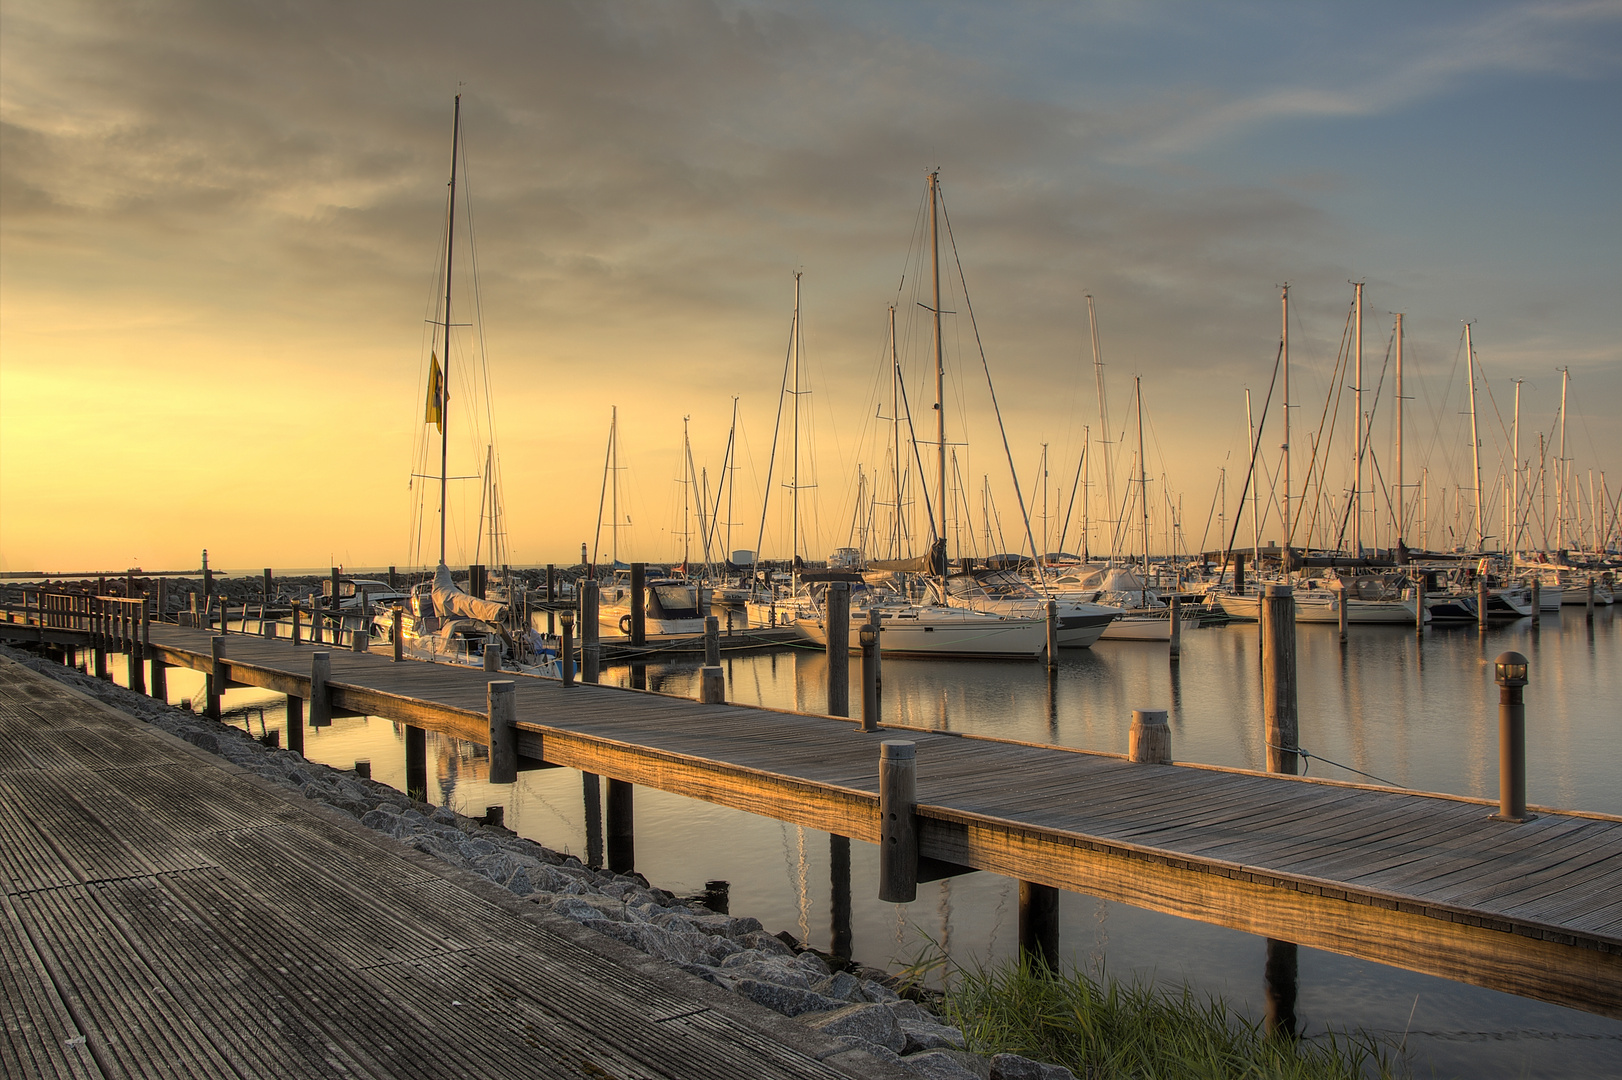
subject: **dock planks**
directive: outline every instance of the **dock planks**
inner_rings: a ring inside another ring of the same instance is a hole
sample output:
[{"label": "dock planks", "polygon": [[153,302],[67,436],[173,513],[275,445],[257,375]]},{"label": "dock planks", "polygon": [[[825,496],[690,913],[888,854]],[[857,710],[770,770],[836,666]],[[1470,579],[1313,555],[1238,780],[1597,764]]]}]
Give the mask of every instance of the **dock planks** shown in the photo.
[{"label": "dock planks", "polygon": [[[1493,821],[1491,805],[1478,800],[1215,768],[1135,765],[1117,756],[896,727],[869,734],[843,719],[689,701],[634,691],[504,675],[330,650],[332,703],[484,742],[485,684],[493,677],[517,682],[520,754],[864,840],[878,840],[878,742],[899,737],[917,742],[920,852],[931,858],[1622,1017],[1622,937],[1617,933],[1622,821],[1601,815],[1545,811],[1525,825]],[[225,646],[234,682],[308,693],[311,647],[233,635]],[[155,625],[152,642],[165,662],[210,668],[208,632]]]},{"label": "dock planks", "polygon": [[531,1077],[816,1080],[901,1074],[869,1057],[523,901],[111,710],[8,661],[0,665],[0,841],[0,1075],[33,1078],[348,1077],[422,1080]]}]

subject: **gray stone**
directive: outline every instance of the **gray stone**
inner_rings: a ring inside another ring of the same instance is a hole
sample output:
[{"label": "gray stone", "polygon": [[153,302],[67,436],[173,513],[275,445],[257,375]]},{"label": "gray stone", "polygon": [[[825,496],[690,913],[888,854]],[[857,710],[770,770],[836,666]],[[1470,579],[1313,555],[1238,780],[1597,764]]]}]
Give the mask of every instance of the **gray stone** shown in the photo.
[{"label": "gray stone", "polygon": [[832,974],[831,970],[825,961],[815,952],[807,951],[798,954],[794,960],[794,964],[806,971],[813,980],[824,978]]},{"label": "gray stone", "polygon": [[906,1038],[894,1014],[882,1005],[864,1003],[848,1005],[805,1019],[808,1026],[833,1036],[847,1035],[884,1047],[899,1054],[906,1045]]},{"label": "gray stone", "polygon": [[208,752],[218,754],[220,750],[218,739],[210,733],[199,731],[192,731],[185,734],[184,738],[191,743]]},{"label": "gray stone", "polygon": [[580,923],[585,924],[608,920],[608,916],[596,905],[589,902],[589,898],[585,896],[569,896],[556,899],[549,905],[552,912]]},{"label": "gray stone", "polygon": [[720,966],[732,973],[736,977],[749,976],[779,985],[807,990],[812,989],[812,981],[803,970],[777,957],[765,956],[752,950],[745,950],[727,957]]},{"label": "gray stone", "polygon": [[911,1069],[929,1080],[991,1080],[990,1065],[983,1059],[976,1055],[950,1050],[938,1049],[904,1057],[903,1062]]},{"label": "gray stone", "polygon": [[391,835],[393,835],[400,821],[396,815],[374,808],[361,818],[361,824],[368,828]]},{"label": "gray stone", "polygon": [[846,972],[839,972],[813,985],[812,989],[826,996],[849,1002],[865,1002],[860,981]]},{"label": "gray stone", "polygon": [[918,1052],[939,1049],[963,1050],[967,1047],[963,1033],[957,1028],[929,1021],[902,1019],[898,1021],[906,1039],[906,1044],[902,1054],[913,1054]]},{"label": "gray stone", "polygon": [[938,1022],[938,1018],[924,1009],[915,1002],[896,997],[884,1003],[899,1020],[922,1022]]},{"label": "gray stone", "polygon": [[839,1036],[835,1040],[851,1049],[862,1051],[881,1061],[894,1064],[904,1063],[902,1057],[885,1046],[869,1042],[853,1036]]},{"label": "gray stone", "polygon": [[792,956],[794,951],[773,935],[767,933],[763,930],[758,930],[739,935],[734,939],[748,949],[781,956]]},{"label": "gray stone", "polygon": [[888,987],[870,979],[862,982],[861,987],[863,995],[870,1001],[883,1003],[898,1002],[902,1000],[896,992]]},{"label": "gray stone", "polygon": [[1076,1080],[1075,1073],[1063,1066],[1038,1062],[1015,1054],[1005,1053],[992,1056],[990,1063],[990,1080]]},{"label": "gray stone", "polygon": [[796,1017],[806,1013],[817,1013],[840,1007],[843,1003],[810,991],[749,978],[741,978],[735,984],[735,991],[763,1006],[788,1016]]},{"label": "gray stone", "polygon": [[456,847],[437,835],[430,833],[425,833],[411,838],[410,845],[428,854],[447,862],[460,863],[459,854]]}]

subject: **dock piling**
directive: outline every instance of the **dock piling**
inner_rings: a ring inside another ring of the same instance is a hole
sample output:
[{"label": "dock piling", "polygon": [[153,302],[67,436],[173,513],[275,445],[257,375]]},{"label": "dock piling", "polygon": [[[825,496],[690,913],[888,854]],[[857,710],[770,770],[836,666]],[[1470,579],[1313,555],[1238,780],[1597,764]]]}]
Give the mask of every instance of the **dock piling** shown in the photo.
[{"label": "dock piling", "polygon": [[885,740],[881,745],[879,777],[879,799],[881,822],[879,900],[892,903],[909,903],[917,898],[918,844],[915,819],[916,797],[916,745],[913,741]]},{"label": "dock piling", "polygon": [[1058,625],[1057,602],[1051,599],[1046,602],[1046,615],[1047,629],[1046,636],[1047,668],[1049,672],[1056,672],[1058,655]]},{"label": "dock piling", "polygon": [[564,687],[571,687],[575,685],[574,624],[574,611],[566,610],[560,613],[561,631],[561,645],[559,658],[561,680]]},{"label": "dock piling", "polygon": [[[1479,577],[1477,581],[1477,612],[1478,632],[1484,636],[1488,630],[1489,588],[1485,577]],[[1539,610],[1538,605],[1534,604],[1534,612]]]},{"label": "dock piling", "polygon": [[630,605],[631,645],[640,647],[646,645],[646,607],[645,600],[646,564],[638,562],[631,564]]},{"label": "dock piling", "polygon": [[1415,587],[1416,609],[1415,631],[1417,635],[1422,635],[1425,621],[1426,605],[1426,579],[1424,573],[1418,573],[1414,577]]},{"label": "dock piling", "polygon": [[1587,578],[1586,589],[1586,622],[1591,625],[1594,621],[1596,598],[1596,584],[1594,576],[1590,574]]},{"label": "dock piling", "polygon": [[311,643],[317,645],[325,644],[325,635],[323,623],[323,609],[322,598],[318,595],[313,595],[311,602],[310,627],[310,635]]},{"label": "dock piling", "polygon": [[391,642],[394,662],[398,663],[403,661],[402,608],[396,604],[391,611]]},{"label": "dock piling", "polygon": [[1133,710],[1129,738],[1129,759],[1138,763],[1171,764],[1171,739],[1166,710]]},{"label": "dock piling", "polygon": [[490,753],[489,780],[491,784],[515,784],[517,777],[517,747],[515,683],[511,680],[492,680],[487,685],[487,710]]},{"label": "dock piling", "polygon": [[493,643],[486,643],[483,648],[482,659],[482,669],[486,672],[495,672],[500,671],[500,646]]},{"label": "dock piling", "polygon": [[[1296,663],[1296,634],[1293,591],[1290,585],[1267,585],[1260,605],[1261,633],[1263,641],[1262,672],[1268,771],[1294,775],[1298,770],[1299,732]],[[1342,620],[1344,624],[1345,593],[1342,593]]]},{"label": "dock piling", "polygon": [[839,834],[830,834],[831,937],[829,953],[846,960],[852,959],[852,916],[851,857],[850,838]]},{"label": "dock piling", "polygon": [[584,820],[586,840],[586,864],[594,869],[602,868],[604,845],[601,788],[600,776],[586,771],[581,773],[584,808]]},{"label": "dock piling", "polygon": [[1059,927],[1058,908],[1059,890],[1051,886],[1020,880],[1019,884],[1018,907],[1019,948],[1022,955],[1028,958],[1033,967],[1039,964],[1051,971],[1058,971],[1058,949]]},{"label": "dock piling", "polygon": [[599,586],[595,580],[587,580],[580,583],[579,598],[580,605],[581,681],[594,684],[600,682],[599,607]]},{"label": "dock piling", "polygon": [[1180,596],[1174,593],[1170,599],[1169,610],[1170,628],[1169,635],[1169,658],[1171,662],[1176,663],[1180,661],[1181,644],[1181,603]]},{"label": "dock piling", "polygon": [[311,654],[311,686],[309,702],[309,722],[312,727],[323,727],[330,726],[332,719],[331,701],[328,686],[331,670],[330,653],[322,650]]},{"label": "dock piling", "polygon": [[305,749],[305,732],[303,699],[289,694],[286,698],[285,716],[286,720],[287,749],[303,754]]},{"label": "dock piling", "polygon": [[704,629],[705,667],[719,666],[720,662],[719,631],[719,619],[712,614],[704,619]]},{"label": "dock piling", "polygon": [[850,590],[848,581],[829,582],[824,597],[827,649],[827,710],[829,715],[848,717],[850,713],[849,702],[849,660]]},{"label": "dock piling", "polygon": [[409,724],[405,726],[406,792],[413,798],[427,802],[428,780],[426,745],[426,731],[422,728]]},{"label": "dock piling", "polygon": [[225,641],[222,635],[210,637],[211,669],[205,676],[205,690],[206,700],[205,715],[212,719],[219,720],[221,713],[221,702],[226,682],[224,671]]},{"label": "dock piling", "polygon": [[1531,583],[1532,608],[1531,619],[1533,628],[1539,628],[1541,624],[1541,579],[1534,577]]},{"label": "dock piling", "polygon": [[720,664],[703,666],[700,672],[700,689],[699,700],[706,704],[725,704],[725,670]]},{"label": "dock piling", "polygon": [[868,620],[859,632],[859,638],[862,654],[863,700],[862,728],[863,732],[873,732],[879,728],[881,708],[881,619],[879,610],[874,608],[869,610]]}]

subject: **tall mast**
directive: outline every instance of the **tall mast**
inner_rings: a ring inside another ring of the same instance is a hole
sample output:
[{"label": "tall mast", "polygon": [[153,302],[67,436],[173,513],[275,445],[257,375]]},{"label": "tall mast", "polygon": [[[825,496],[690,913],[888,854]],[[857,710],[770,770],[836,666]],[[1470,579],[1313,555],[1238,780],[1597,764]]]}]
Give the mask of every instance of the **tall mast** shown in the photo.
[{"label": "tall mast", "polygon": [[1289,287],[1286,282],[1281,289],[1281,338],[1284,442],[1282,447],[1283,463],[1283,520],[1284,540],[1286,548],[1290,546],[1293,534],[1290,507],[1291,476],[1290,471],[1289,358],[1288,296]]},{"label": "tall mast", "polygon": [[1354,407],[1356,424],[1355,475],[1353,494],[1354,513],[1352,535],[1354,557],[1362,557],[1362,496],[1364,441],[1364,415],[1362,403],[1363,365],[1362,329],[1363,325],[1363,282],[1355,282],[1355,342],[1356,360],[1354,380]]},{"label": "tall mast", "polygon": [[892,392],[892,452],[894,509],[892,525],[892,545],[890,559],[903,558],[902,501],[901,491],[902,479],[902,462],[900,446],[899,405],[900,372],[897,358],[895,324],[896,309],[894,304],[889,306],[889,337]]},{"label": "tall mast", "polygon": [[1520,529],[1520,480],[1521,462],[1519,449],[1520,406],[1523,379],[1514,379],[1515,390],[1512,441],[1512,500],[1514,511],[1511,520],[1510,548],[1512,563],[1519,550],[1521,534]]},{"label": "tall mast", "polygon": [[618,509],[618,475],[617,404],[611,407],[610,445],[612,458],[611,476],[612,480],[612,501],[611,505],[613,525],[611,532],[611,567],[618,569],[618,555],[617,540],[620,523]]},{"label": "tall mast", "polygon": [[1083,482],[1083,520],[1082,524],[1083,548],[1082,555],[1084,561],[1090,561],[1090,525],[1088,507],[1090,496],[1090,425],[1084,425],[1083,465],[1085,470]]},{"label": "tall mast", "polygon": [[1566,475],[1567,457],[1566,459],[1567,393],[1569,382],[1569,368],[1562,368],[1562,390],[1560,415],[1561,423],[1559,455],[1557,459],[1556,480],[1556,551],[1563,551],[1566,547],[1564,534]]},{"label": "tall mast", "polygon": [[1403,439],[1404,430],[1403,351],[1404,331],[1403,327],[1404,313],[1397,313],[1395,330],[1396,348],[1396,452],[1397,494],[1395,524],[1397,542],[1405,542],[1407,519],[1404,488]]},{"label": "tall mast", "polygon": [[938,495],[940,511],[937,541],[944,543],[946,536],[946,452],[944,410],[944,374],[941,317],[938,236],[938,172],[931,172],[929,176],[932,289],[933,341],[936,373],[937,455]]},{"label": "tall mast", "polygon": [[1478,435],[1476,401],[1475,373],[1470,322],[1465,322],[1465,328],[1470,406],[1472,454],[1474,477],[1475,516],[1477,537],[1476,551],[1481,552],[1485,550],[1484,523],[1482,516],[1482,497],[1480,463],[1480,443]]},{"label": "tall mast", "polygon": [[[1086,294],[1089,322],[1101,432],[1101,444],[1104,448],[1105,460],[1103,464],[1106,492],[1106,523],[1113,520],[1109,515],[1115,513],[1115,500],[1113,484],[1112,454],[1108,448],[1112,443],[1107,411],[1107,401],[1093,298],[1091,294]],[[1114,555],[1114,539],[1112,535],[1111,554]]]},{"label": "tall mast", "polygon": [[[1260,550],[1259,486],[1253,474],[1250,481],[1252,492],[1253,548],[1253,558],[1255,565],[1260,566]],[[1251,407],[1251,393],[1248,387],[1245,391],[1247,422],[1250,434],[1250,444],[1253,449],[1256,445],[1256,430]],[[1243,511],[1242,501],[1239,513]]]},{"label": "tall mast", "polygon": [[684,415],[683,455],[684,459],[684,477],[682,483],[684,491],[683,520],[683,559],[682,564],[683,572],[687,574],[690,555],[690,539],[689,514],[692,501],[692,494],[690,486],[692,482],[692,462],[689,433],[690,416]]},{"label": "tall mast", "polygon": [[[722,478],[728,483],[728,495],[726,548],[727,562],[730,563],[733,543],[732,530],[734,523],[735,476],[730,474],[736,472],[737,466],[732,464],[728,475]],[[738,404],[738,397],[734,395],[732,421],[729,435],[727,456],[730,463],[733,454]]]},{"label": "tall mast", "polygon": [[444,565],[446,554],[446,530],[448,483],[448,414],[450,351],[452,265],[454,248],[454,213],[456,193],[456,173],[459,138],[459,118],[460,94],[455,97],[453,120],[453,143],[449,187],[449,202],[447,229],[443,347],[446,353],[441,381],[440,404],[441,458],[439,563]]},{"label": "tall mast", "polygon": [[798,577],[799,507],[799,496],[798,468],[800,461],[799,449],[800,391],[800,353],[801,331],[799,320],[800,312],[800,286],[801,272],[795,271],[795,293],[791,332],[793,360],[793,466],[791,472],[791,588],[797,590]]},{"label": "tall mast", "polygon": [[1150,561],[1149,548],[1150,544],[1149,519],[1146,480],[1146,464],[1144,452],[1141,391],[1141,376],[1135,376],[1135,392],[1137,408],[1138,449],[1141,514],[1144,540],[1144,581],[1147,585],[1150,571]]}]

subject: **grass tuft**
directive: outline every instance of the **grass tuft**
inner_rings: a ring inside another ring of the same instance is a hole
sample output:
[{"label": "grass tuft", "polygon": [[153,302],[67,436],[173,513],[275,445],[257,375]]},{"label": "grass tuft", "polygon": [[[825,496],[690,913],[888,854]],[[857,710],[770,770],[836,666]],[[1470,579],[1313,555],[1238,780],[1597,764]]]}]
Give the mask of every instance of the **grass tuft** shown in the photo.
[{"label": "grass tuft", "polygon": [[946,988],[937,1010],[964,1031],[970,1049],[980,1054],[1013,1053],[1039,1061],[1064,1065],[1085,1080],[1305,1080],[1355,1080],[1397,1077],[1390,1050],[1371,1037],[1332,1032],[1302,1040],[1268,1036],[1261,1025],[1230,1009],[1222,998],[1198,995],[1186,985],[1175,991],[1101,976],[1096,980],[1077,970],[1057,973],[1024,957],[989,966],[977,961],[965,964],[947,958],[933,942],[903,974],[915,985],[934,980]]}]

